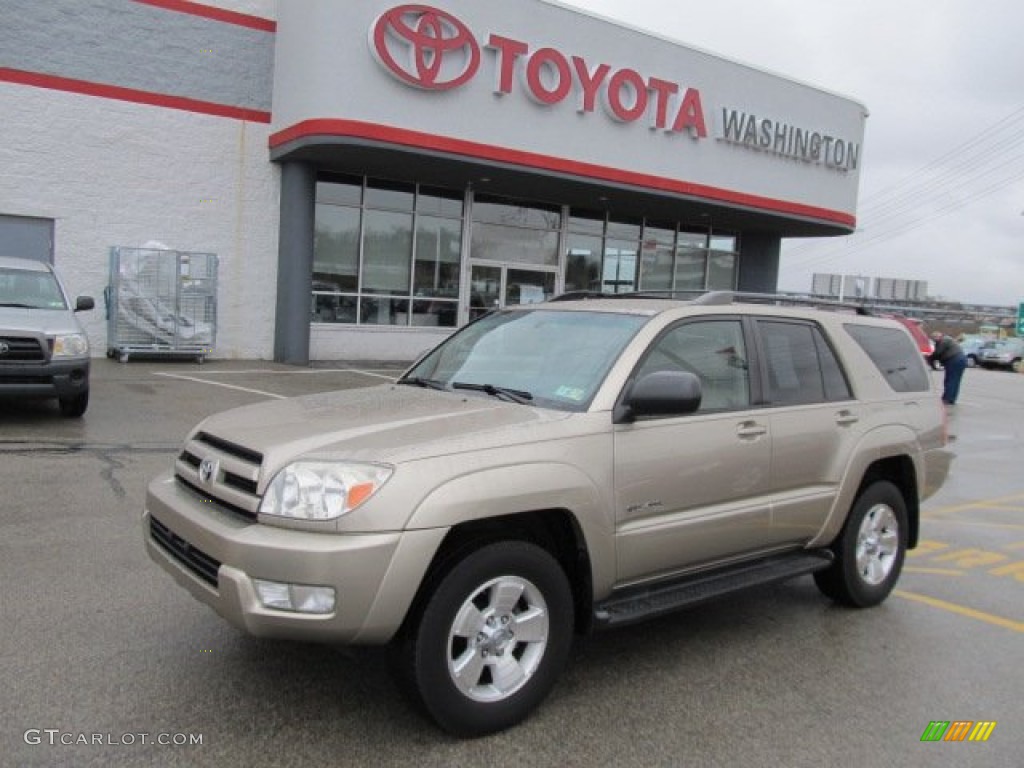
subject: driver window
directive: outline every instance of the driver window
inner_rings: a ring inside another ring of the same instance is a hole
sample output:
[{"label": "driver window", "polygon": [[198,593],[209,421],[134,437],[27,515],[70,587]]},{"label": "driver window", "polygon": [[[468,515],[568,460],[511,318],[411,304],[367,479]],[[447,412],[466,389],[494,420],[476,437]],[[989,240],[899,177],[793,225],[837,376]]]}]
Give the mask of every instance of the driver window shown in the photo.
[{"label": "driver window", "polygon": [[702,385],[702,399],[699,412],[744,409],[750,406],[749,372],[742,328],[739,320],[709,320],[684,323],[668,331],[657,340],[638,369],[637,376],[659,371],[686,371],[697,375]]}]

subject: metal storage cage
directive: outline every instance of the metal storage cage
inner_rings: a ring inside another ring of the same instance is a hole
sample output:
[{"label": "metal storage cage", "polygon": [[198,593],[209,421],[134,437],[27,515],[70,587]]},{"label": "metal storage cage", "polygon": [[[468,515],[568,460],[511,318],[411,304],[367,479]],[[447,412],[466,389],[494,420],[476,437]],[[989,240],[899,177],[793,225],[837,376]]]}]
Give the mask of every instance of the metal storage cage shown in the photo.
[{"label": "metal storage cage", "polygon": [[217,256],[212,254],[149,248],[113,247],[110,252],[109,284],[106,289],[108,332],[108,357],[115,357],[126,363],[132,354],[194,357],[200,363],[212,352],[216,336]]}]

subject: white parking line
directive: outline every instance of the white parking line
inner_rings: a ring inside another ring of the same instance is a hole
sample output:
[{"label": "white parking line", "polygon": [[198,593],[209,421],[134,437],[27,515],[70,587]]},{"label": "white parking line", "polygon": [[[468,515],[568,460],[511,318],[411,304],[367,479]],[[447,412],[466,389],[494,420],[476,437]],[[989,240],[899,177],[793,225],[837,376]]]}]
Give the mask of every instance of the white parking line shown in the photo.
[{"label": "white parking line", "polygon": [[381,373],[377,373],[370,370],[348,369],[338,369],[338,372],[350,372],[372,377],[382,378],[394,382],[403,371],[397,371],[392,373],[392,375],[386,375]]},{"label": "white parking line", "polygon": [[[403,371],[391,369],[325,369],[289,370],[241,369],[239,370],[226,370],[216,371],[212,370],[204,372],[204,376],[263,375],[308,375],[338,373],[351,373],[394,381]],[[159,372],[155,374],[174,377],[177,375]]]},{"label": "white parking line", "polygon": [[286,399],[286,396],[278,394],[250,388],[218,382],[211,381],[200,378],[162,372],[155,372],[154,375],[161,376],[168,378],[205,384],[249,393],[256,394],[275,399]]}]

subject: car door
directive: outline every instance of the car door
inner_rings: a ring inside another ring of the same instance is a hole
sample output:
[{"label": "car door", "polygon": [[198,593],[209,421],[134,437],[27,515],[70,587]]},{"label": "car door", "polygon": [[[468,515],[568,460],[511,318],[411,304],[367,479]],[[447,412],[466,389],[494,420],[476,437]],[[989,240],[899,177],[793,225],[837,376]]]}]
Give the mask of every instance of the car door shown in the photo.
[{"label": "car door", "polygon": [[805,543],[815,536],[824,523],[832,506],[851,452],[861,432],[862,406],[852,399],[850,388],[838,361],[820,328],[813,322],[787,318],[759,318],[754,321],[761,353],[764,406],[763,417],[768,421],[772,437],[771,490],[773,496],[771,530],[766,540],[770,544]]},{"label": "car door", "polygon": [[769,493],[771,440],[768,424],[760,410],[752,409],[748,345],[742,321],[737,317],[691,318],[668,329],[654,341],[632,377],[634,381],[648,373],[666,370],[692,371],[701,379],[703,396],[699,411],[688,415],[646,419],[616,426],[614,433],[615,487],[618,572],[620,583],[629,583],[740,555],[759,548],[770,528]]}]

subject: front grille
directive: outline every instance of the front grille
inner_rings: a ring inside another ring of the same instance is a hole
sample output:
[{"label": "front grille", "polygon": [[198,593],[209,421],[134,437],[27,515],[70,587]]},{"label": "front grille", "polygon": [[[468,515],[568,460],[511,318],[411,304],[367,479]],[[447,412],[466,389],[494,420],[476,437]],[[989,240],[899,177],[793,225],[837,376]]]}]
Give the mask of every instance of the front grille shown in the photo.
[{"label": "front grille", "polygon": [[250,520],[256,518],[260,502],[258,492],[261,467],[263,457],[259,452],[205,432],[199,432],[186,442],[177,458],[175,474],[178,481],[200,495],[204,501],[211,501]]},{"label": "front grille", "polygon": [[236,457],[247,463],[258,465],[262,463],[262,455],[258,452],[211,435],[205,432],[199,432],[195,438],[199,442],[204,443],[222,452]]},{"label": "front grille", "polygon": [[222,499],[215,498],[198,486],[179,474],[175,474],[175,480],[186,487],[198,496],[203,502],[216,505],[221,508],[239,515],[248,520],[257,520],[257,513],[234,504],[229,503]]},{"label": "front grille", "polygon": [[46,360],[46,354],[37,339],[21,337],[3,336],[0,340],[7,347],[7,351],[0,356],[0,362],[42,362]]},{"label": "front grille", "polygon": [[258,481],[251,480],[229,472],[225,472],[224,479],[224,484],[251,495],[256,495],[258,487]]},{"label": "front grille", "polygon": [[192,454],[187,451],[183,451],[178,458],[198,471],[201,461],[199,457]]},{"label": "front grille", "polygon": [[190,544],[150,515],[150,534],[154,542],[177,561],[204,582],[216,588],[218,584],[218,571],[221,563]]},{"label": "front grille", "polygon": [[[250,495],[256,495],[258,487],[258,483],[255,479],[250,479],[228,470],[224,470],[222,481],[225,485],[236,489]],[[183,450],[179,457],[180,460],[191,467],[198,472],[202,459],[187,450]]]}]

